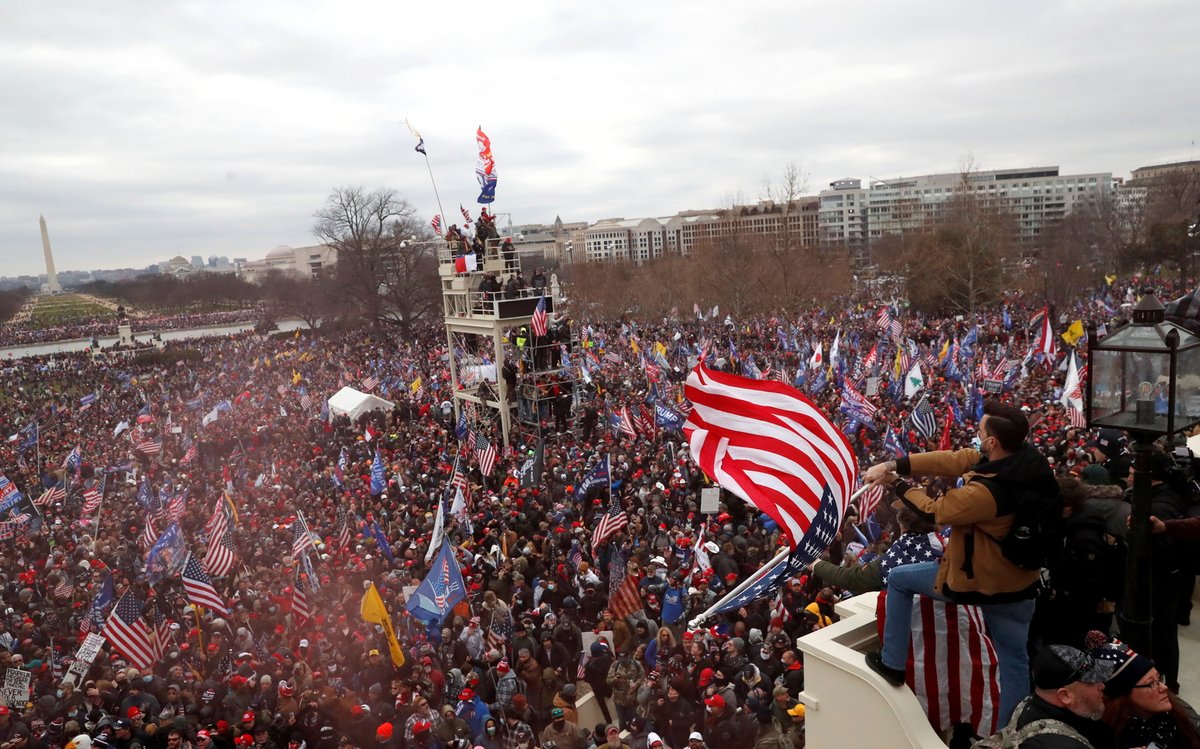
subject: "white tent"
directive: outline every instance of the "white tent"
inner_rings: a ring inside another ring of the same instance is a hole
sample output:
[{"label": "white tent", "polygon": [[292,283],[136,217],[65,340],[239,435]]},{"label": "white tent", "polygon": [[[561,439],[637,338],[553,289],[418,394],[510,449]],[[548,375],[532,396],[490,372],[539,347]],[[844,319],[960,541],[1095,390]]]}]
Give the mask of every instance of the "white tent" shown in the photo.
[{"label": "white tent", "polygon": [[391,410],[395,404],[382,398],[362,392],[350,387],[344,387],[328,399],[329,412],[333,415],[347,415],[352,421],[357,419],[362,414],[374,410]]}]

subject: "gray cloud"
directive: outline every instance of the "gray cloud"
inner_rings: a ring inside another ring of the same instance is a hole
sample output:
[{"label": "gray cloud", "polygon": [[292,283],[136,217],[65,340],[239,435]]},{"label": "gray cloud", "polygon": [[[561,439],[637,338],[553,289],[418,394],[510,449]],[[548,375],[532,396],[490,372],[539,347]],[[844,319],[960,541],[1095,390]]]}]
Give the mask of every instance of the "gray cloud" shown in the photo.
[{"label": "gray cloud", "polygon": [[500,176],[498,209],[523,222],[660,215],[758,197],[764,175],[778,175],[787,161],[800,161],[814,191],[839,176],[885,177],[954,170],[968,153],[984,168],[1057,163],[1066,171],[1124,173],[1141,164],[1192,157],[1200,110],[1194,95],[1192,30],[1200,23],[1200,6],[1185,0],[963,3],[911,0],[905,3],[627,2],[567,4],[536,0],[514,3],[397,4],[373,0],[239,3],[166,1],[78,6],[54,15],[30,3],[7,7],[0,35],[0,274],[39,272],[37,214],[46,213],[60,269],[138,266],[183,253],[260,257],[276,244],[310,244],[313,213],[335,185],[393,186],[429,218],[437,211],[425,169],[402,122],[407,115],[425,136],[446,211],[456,216],[458,202],[474,207],[474,128],[481,124],[492,138]]}]

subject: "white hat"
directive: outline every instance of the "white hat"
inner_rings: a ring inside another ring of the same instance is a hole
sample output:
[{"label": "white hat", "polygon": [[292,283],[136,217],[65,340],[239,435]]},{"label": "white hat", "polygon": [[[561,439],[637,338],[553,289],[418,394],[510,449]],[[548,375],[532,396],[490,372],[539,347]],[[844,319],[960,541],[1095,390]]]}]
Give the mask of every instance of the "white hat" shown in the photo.
[{"label": "white hat", "polygon": [[703,737],[700,732],[693,731],[688,738],[689,741],[693,740],[704,741]]},{"label": "white hat", "polygon": [[720,547],[716,543],[712,541],[705,542],[705,548],[709,553],[714,554],[719,553]]},{"label": "white hat", "polygon": [[309,647],[309,640],[307,639],[301,639],[298,646],[302,648]]}]

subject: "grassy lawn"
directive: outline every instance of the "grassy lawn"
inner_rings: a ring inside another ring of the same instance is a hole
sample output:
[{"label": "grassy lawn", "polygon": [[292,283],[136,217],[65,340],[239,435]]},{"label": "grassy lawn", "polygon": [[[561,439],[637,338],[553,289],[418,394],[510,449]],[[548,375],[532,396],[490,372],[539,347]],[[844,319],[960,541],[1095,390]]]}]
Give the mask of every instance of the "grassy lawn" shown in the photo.
[{"label": "grassy lawn", "polygon": [[27,326],[37,328],[85,323],[95,319],[105,319],[114,317],[114,313],[110,310],[78,295],[72,294],[62,294],[58,295],[45,295],[38,297]]}]

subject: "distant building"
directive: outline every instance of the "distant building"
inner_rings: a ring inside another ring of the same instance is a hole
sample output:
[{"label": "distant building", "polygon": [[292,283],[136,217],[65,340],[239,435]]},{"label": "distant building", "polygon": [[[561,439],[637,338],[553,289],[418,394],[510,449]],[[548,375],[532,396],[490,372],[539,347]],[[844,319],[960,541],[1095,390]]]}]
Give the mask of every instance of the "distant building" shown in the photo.
[{"label": "distant building", "polygon": [[1140,167],[1131,171],[1131,178],[1126,184],[1133,187],[1145,187],[1160,183],[1174,177],[1194,175],[1200,176],[1200,160],[1192,160],[1190,161],[1176,162]]},{"label": "distant building", "polygon": [[[838,179],[819,194],[819,230],[821,244],[862,248],[881,237],[921,230],[938,222],[950,200],[963,186],[963,174],[947,173],[875,181],[865,188],[857,178]],[[1027,244],[1035,243],[1042,232],[1081,204],[1108,198],[1113,188],[1112,173],[1061,175],[1057,166],[1048,166],[974,172],[967,175],[966,188],[986,205],[994,206],[1012,214],[1017,220],[1017,240]]]},{"label": "distant building", "polygon": [[180,277],[189,275],[195,271],[195,269],[190,261],[182,256],[175,256],[169,260],[158,265],[158,273]]},{"label": "distant building", "polygon": [[267,253],[265,259],[239,262],[236,269],[240,278],[259,283],[268,272],[277,271],[292,275],[303,276],[310,276],[335,263],[337,258],[337,250],[325,245],[319,245],[296,248],[282,245]]},{"label": "distant building", "polygon": [[194,269],[201,270],[205,268],[205,265],[203,257],[198,255],[193,255],[191,258],[191,263]]}]

